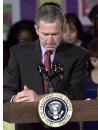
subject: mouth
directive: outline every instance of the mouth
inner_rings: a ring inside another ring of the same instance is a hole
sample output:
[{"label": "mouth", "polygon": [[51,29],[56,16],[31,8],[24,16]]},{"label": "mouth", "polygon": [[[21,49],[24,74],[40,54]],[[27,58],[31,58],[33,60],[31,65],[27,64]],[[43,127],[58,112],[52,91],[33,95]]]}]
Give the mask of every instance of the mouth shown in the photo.
[{"label": "mouth", "polygon": [[66,40],[67,42],[72,43],[72,40]]},{"label": "mouth", "polygon": [[55,47],[57,45],[55,44],[45,44],[45,46],[50,47]]}]

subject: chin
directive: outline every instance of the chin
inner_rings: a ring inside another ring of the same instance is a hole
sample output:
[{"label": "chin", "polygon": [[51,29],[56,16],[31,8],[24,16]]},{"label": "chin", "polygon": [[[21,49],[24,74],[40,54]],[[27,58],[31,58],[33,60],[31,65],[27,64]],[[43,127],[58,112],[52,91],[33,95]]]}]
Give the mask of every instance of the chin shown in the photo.
[{"label": "chin", "polygon": [[56,48],[47,48],[49,49],[45,49],[48,51],[52,51]]}]

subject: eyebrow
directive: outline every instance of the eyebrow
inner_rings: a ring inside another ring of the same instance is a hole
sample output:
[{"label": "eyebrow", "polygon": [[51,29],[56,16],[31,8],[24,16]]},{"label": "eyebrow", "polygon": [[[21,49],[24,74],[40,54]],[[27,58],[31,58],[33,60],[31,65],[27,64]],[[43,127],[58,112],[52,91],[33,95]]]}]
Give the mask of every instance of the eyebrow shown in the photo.
[{"label": "eyebrow", "polygon": [[41,32],[45,35],[55,35],[59,34],[59,32],[53,33],[47,33]]}]

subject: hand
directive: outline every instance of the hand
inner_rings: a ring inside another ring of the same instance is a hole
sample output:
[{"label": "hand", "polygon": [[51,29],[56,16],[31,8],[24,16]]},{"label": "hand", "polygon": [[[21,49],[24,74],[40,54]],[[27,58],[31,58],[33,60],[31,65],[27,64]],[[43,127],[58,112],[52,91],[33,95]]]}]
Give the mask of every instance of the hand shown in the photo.
[{"label": "hand", "polygon": [[25,84],[24,86],[24,90],[20,92],[16,93],[18,94],[14,96],[13,101],[14,102],[32,102],[39,101],[41,98],[42,97],[35,92],[36,91],[30,90]]}]

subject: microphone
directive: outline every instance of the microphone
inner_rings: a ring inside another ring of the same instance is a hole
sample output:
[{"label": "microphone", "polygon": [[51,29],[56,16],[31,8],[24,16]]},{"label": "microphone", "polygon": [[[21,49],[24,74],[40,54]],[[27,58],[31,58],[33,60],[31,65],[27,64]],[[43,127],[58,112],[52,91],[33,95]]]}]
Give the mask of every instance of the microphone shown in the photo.
[{"label": "microphone", "polygon": [[39,71],[40,75],[44,77],[45,80],[49,81],[48,71],[45,70],[45,66],[42,64],[37,66],[37,70]]},{"label": "microphone", "polygon": [[63,67],[64,66],[59,63],[56,63],[53,67],[56,74],[57,76],[58,74],[58,76],[62,81],[63,77],[64,71]]},{"label": "microphone", "polygon": [[43,78],[49,82],[49,93],[52,93],[54,91],[52,85],[52,81],[51,83],[52,78],[50,76],[49,78],[48,71],[44,68],[46,67],[42,64],[37,66],[37,70],[38,70],[41,76],[43,76]]}]

